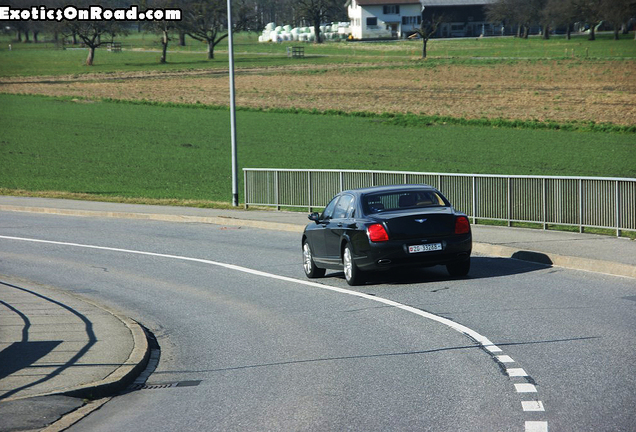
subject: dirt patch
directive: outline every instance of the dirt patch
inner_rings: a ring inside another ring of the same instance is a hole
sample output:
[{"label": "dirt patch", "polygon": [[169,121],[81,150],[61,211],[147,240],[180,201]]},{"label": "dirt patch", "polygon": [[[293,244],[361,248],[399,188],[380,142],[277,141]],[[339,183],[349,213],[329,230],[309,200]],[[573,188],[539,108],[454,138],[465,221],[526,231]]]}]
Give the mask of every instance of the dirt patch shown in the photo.
[{"label": "dirt patch", "polygon": [[[636,125],[636,69],[633,62],[615,61],[585,63],[561,61],[557,62],[501,64],[497,65],[444,65],[431,68],[349,68],[341,66],[317,74],[309,68],[291,71],[273,68],[253,69],[238,72],[236,78],[236,101],[239,106],[266,108],[334,109],[348,111],[403,112],[471,118],[492,118],[606,122],[624,125]],[[229,89],[227,72],[196,72],[146,74],[137,73],[98,75],[87,77],[50,77],[3,79],[0,85],[0,92],[120,99],[143,99],[151,101],[229,105]]]}]

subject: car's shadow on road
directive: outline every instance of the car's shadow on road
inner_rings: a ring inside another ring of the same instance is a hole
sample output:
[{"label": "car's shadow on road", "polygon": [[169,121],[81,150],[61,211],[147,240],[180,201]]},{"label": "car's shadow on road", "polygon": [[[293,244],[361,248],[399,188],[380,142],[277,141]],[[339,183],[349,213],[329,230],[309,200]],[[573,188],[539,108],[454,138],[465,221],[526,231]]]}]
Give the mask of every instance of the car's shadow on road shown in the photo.
[{"label": "car's shadow on road", "polygon": [[[460,280],[483,279],[502,277],[542,270],[550,267],[550,265],[507,258],[483,257],[472,256],[471,261],[471,268],[467,277],[451,277],[444,266],[439,266],[419,268],[403,268],[384,271],[366,273],[365,285],[396,285],[438,282],[453,280]],[[327,277],[337,277],[344,278],[344,274],[340,272],[327,274]]]}]

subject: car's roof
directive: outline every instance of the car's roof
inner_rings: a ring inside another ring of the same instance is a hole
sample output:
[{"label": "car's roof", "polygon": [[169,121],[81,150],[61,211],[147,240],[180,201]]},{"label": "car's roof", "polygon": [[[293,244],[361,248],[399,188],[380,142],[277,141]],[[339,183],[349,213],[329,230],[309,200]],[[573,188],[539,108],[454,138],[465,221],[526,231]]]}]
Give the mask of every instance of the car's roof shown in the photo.
[{"label": "car's roof", "polygon": [[403,191],[422,190],[426,190],[437,191],[434,187],[424,184],[401,184],[397,185],[378,186],[356,189],[344,191],[341,193],[351,193],[364,195],[372,193],[393,192]]}]

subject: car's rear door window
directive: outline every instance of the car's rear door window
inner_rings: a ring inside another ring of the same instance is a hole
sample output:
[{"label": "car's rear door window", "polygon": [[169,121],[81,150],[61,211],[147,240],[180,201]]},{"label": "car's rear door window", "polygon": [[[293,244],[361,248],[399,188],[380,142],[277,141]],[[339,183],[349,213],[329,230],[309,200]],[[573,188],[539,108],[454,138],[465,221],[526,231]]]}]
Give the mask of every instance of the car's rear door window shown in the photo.
[{"label": "car's rear door window", "polygon": [[363,199],[363,205],[365,213],[370,214],[381,212],[408,209],[432,207],[444,207],[449,205],[445,198],[435,191],[422,190],[418,191],[401,191],[366,195]]}]

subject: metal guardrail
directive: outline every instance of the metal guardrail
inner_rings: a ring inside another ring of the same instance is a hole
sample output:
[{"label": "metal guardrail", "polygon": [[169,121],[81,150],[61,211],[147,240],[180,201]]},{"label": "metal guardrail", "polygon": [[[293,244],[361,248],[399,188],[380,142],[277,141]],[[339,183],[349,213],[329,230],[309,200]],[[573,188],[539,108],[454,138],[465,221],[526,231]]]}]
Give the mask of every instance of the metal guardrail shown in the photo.
[{"label": "metal guardrail", "polygon": [[617,236],[621,236],[621,231],[636,231],[636,179],[623,178],[566,177],[517,176],[378,171],[273,169],[244,168],[245,205],[273,206],[279,209],[283,207],[304,207],[312,209],[326,206],[333,196],[343,190],[380,185],[403,184],[428,184],[440,190],[458,210],[465,213],[475,221],[481,219],[504,221],[509,225],[514,222],[542,223],[544,230],[550,225],[563,225],[578,226],[581,232],[586,228],[602,228],[615,230]]}]

